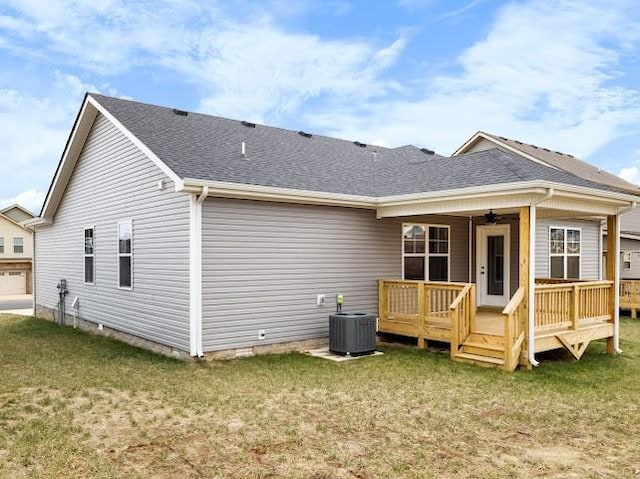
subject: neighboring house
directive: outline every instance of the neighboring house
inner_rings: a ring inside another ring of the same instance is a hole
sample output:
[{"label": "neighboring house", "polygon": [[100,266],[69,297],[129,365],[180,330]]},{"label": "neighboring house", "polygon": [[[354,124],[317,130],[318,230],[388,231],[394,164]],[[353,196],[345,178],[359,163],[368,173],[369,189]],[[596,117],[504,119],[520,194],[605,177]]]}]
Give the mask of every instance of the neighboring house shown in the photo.
[{"label": "neighboring house", "polygon": [[22,226],[21,222],[31,219],[35,216],[20,205],[15,204],[0,210],[0,295],[23,294],[30,294],[32,285],[32,231]]},{"label": "neighboring house", "polygon": [[[621,279],[630,280],[640,280],[640,208],[636,208],[628,212],[621,216],[620,253],[620,269]],[[605,247],[603,260],[606,264],[606,255],[607,251]],[[607,233],[605,229],[604,236],[606,242]]]},{"label": "neighboring house", "polygon": [[[535,352],[564,347],[578,358],[592,339],[608,338],[608,352],[617,352],[616,271],[602,271],[600,221],[617,228],[619,211],[639,199],[636,193],[583,178],[499,148],[446,158],[413,146],[386,148],[90,94],[86,96],[39,217],[27,223],[35,229],[36,314],[52,319],[59,307],[58,282],[67,281],[66,312],[76,304],[80,324],[165,353],[232,357],[261,351],[304,348],[325,340],[336,293],[345,294],[345,310],[379,311],[381,331],[416,336],[420,345],[426,340],[451,340],[454,359],[510,368],[536,363]],[[562,284],[537,284],[535,279],[551,277]],[[496,340],[490,351],[474,343]],[[584,300],[590,309],[568,307]],[[485,316],[476,317],[476,302]]]},{"label": "neighboring house", "polygon": [[[511,152],[519,154],[526,158],[541,162],[551,167],[564,170],[591,181],[601,183],[636,195],[640,190],[640,186],[628,182],[619,177],[586,162],[580,160],[572,155],[492,134],[479,131],[453,153],[454,155],[482,151],[496,147]],[[620,273],[622,279],[640,279],[640,208],[628,210],[620,217]],[[607,234],[606,225],[603,221],[603,260],[606,266],[606,252]]]}]

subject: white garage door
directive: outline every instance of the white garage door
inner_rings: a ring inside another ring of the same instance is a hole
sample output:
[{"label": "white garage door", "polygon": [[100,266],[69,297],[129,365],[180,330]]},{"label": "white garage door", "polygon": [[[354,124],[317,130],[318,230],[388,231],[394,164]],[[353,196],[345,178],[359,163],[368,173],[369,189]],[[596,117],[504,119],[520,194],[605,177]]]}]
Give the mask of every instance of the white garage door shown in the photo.
[{"label": "white garage door", "polygon": [[25,272],[15,271],[17,272],[0,272],[0,295],[19,294],[26,294],[26,281]]}]

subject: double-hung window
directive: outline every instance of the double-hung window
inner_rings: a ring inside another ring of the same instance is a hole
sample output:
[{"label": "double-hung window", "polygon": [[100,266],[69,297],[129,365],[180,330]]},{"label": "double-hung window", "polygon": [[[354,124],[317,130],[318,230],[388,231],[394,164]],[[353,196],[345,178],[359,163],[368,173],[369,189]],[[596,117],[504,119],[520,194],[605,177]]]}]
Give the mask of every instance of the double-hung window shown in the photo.
[{"label": "double-hung window", "polygon": [[581,230],[579,229],[556,227],[551,227],[549,236],[550,240],[550,277],[562,279],[580,279],[581,235]]},{"label": "double-hung window", "polygon": [[0,237],[0,254],[3,254],[4,252],[4,237]]},{"label": "double-hung window", "polygon": [[13,240],[13,253],[16,254],[20,254],[24,253],[24,238],[22,237],[14,237]]},{"label": "double-hung window", "polygon": [[132,262],[133,240],[132,221],[124,221],[118,223],[118,287],[122,289],[133,289],[133,266]]},{"label": "double-hung window", "polygon": [[95,236],[93,227],[84,228],[84,283],[89,284],[95,284],[95,247],[94,242]]},{"label": "double-hung window", "polygon": [[418,224],[404,224],[403,229],[403,261],[404,279],[411,280],[434,281],[449,281],[449,226]]}]

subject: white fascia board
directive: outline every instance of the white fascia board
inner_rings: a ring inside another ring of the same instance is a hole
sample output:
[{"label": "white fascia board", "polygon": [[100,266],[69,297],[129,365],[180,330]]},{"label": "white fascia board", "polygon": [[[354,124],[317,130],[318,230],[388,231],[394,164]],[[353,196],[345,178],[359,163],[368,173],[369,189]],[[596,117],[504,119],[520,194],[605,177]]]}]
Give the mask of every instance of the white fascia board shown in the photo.
[{"label": "white fascia board", "polygon": [[274,201],[307,204],[313,204],[371,209],[375,209],[378,202],[375,197],[331,193],[275,187],[192,179],[187,178],[181,181],[177,191],[192,192],[200,192],[206,186],[209,190],[208,195],[210,196],[268,201]]},{"label": "white fascia board", "polygon": [[150,149],[132,133],[92,96],[88,95],[87,101],[93,106],[112,123],[136,146],[148,157],[177,185],[181,180],[179,176],[170,168]]},{"label": "white fascia board", "polygon": [[378,205],[383,206],[393,206],[405,203],[428,200],[434,201],[462,197],[468,198],[510,194],[521,194],[525,193],[544,194],[551,188],[555,191],[554,196],[559,195],[577,198],[601,201],[622,206],[638,200],[638,196],[617,192],[544,181],[526,181],[492,185],[485,185],[474,187],[404,195],[382,197],[378,198]]},{"label": "white fascia board", "polygon": [[91,126],[97,113],[96,109],[88,103],[88,95],[84,101],[67,143],[44,202],[40,217],[51,220],[59,203],[60,198],[73,169],[74,168],[82,148],[80,144],[84,144]]},{"label": "white fascia board", "polygon": [[541,196],[546,194],[549,189],[555,189],[554,197],[561,196],[578,200],[588,200],[618,206],[624,206],[637,200],[637,197],[629,194],[549,182],[530,181],[497,185],[484,185],[477,187],[454,189],[449,190],[382,197],[374,197],[340,194],[264,186],[185,178],[176,184],[176,190],[191,193],[200,193],[205,186],[209,188],[209,196],[284,202],[374,209],[430,203],[444,203],[448,201],[487,198],[501,198],[512,195],[526,195]]},{"label": "white fascia board", "polygon": [[52,224],[52,221],[45,218],[39,217],[35,217],[28,220],[25,220],[19,224],[25,228],[27,228],[32,229],[38,226],[40,226]]}]

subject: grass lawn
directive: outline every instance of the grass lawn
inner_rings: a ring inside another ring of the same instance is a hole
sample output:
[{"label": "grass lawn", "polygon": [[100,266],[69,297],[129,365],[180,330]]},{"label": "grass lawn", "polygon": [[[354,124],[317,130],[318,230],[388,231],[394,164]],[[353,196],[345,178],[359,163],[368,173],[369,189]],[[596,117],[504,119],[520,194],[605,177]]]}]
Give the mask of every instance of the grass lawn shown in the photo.
[{"label": "grass lawn", "polygon": [[0,315],[0,477],[213,477],[236,478],[275,477],[326,478],[430,477],[640,477],[640,321],[622,320],[623,357],[605,356],[603,342],[594,343],[579,363],[561,355],[532,372],[520,371],[513,374],[450,362],[446,354],[403,347],[385,348],[385,355],[339,364],[295,354],[260,357],[202,364],[174,361],[105,338],[93,336],[39,320]]}]

